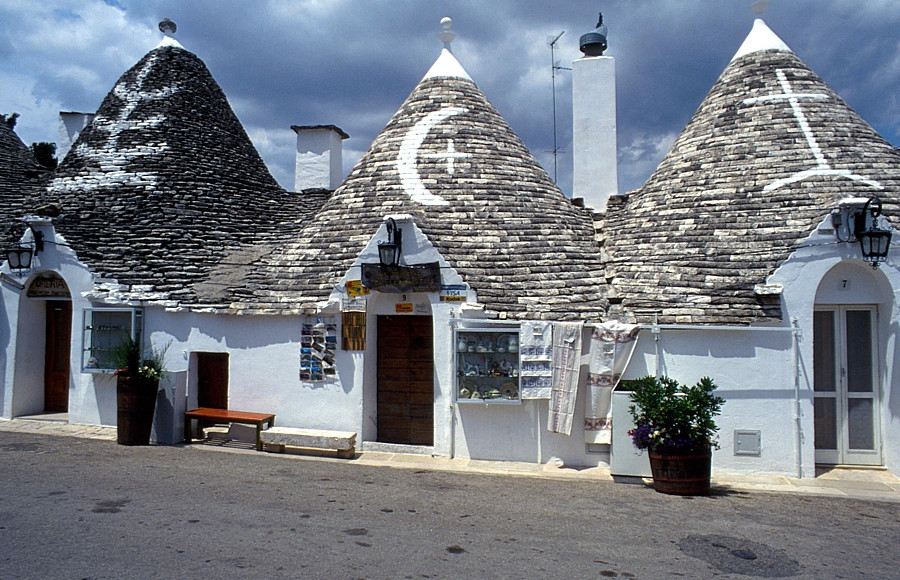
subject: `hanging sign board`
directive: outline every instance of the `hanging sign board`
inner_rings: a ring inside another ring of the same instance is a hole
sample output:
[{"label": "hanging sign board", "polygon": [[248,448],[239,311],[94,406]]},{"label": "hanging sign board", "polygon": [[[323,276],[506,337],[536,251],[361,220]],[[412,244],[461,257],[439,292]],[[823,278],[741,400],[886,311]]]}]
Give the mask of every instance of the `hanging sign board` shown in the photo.
[{"label": "hanging sign board", "polygon": [[379,264],[362,264],[362,284],[367,288],[386,293],[434,292],[441,290],[440,267],[438,262],[408,266],[383,267]]},{"label": "hanging sign board", "polygon": [[48,273],[35,278],[31,283],[27,291],[27,296],[33,298],[37,297],[42,298],[70,298],[71,294],[65,282],[61,277],[54,273]]}]

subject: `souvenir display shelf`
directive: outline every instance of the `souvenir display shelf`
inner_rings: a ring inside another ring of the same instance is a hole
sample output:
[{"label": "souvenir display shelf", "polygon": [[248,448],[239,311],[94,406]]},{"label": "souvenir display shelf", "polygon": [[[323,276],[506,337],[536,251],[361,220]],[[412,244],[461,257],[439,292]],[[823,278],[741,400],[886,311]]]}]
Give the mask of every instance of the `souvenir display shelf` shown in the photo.
[{"label": "souvenir display shelf", "polygon": [[85,311],[82,335],[82,371],[92,373],[112,372],[115,368],[112,353],[115,348],[121,344],[125,338],[135,338],[140,335],[142,312],[131,309],[90,309]]},{"label": "souvenir display shelf", "polygon": [[454,336],[454,344],[456,348],[456,402],[461,403],[506,404],[520,404],[518,339],[518,330],[457,329]]}]

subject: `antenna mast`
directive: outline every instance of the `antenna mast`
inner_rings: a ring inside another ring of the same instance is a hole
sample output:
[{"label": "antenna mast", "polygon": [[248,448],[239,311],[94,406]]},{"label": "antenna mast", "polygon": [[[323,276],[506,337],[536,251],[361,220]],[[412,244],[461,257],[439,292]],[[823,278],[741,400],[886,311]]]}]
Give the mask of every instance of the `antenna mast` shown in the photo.
[{"label": "antenna mast", "polygon": [[557,159],[559,150],[557,143],[557,128],[556,105],[556,86],[555,79],[557,70],[572,70],[565,67],[559,66],[555,58],[555,50],[557,42],[566,31],[562,31],[548,42],[551,50],[551,67],[552,89],[553,134],[554,183],[557,181],[558,165]]}]

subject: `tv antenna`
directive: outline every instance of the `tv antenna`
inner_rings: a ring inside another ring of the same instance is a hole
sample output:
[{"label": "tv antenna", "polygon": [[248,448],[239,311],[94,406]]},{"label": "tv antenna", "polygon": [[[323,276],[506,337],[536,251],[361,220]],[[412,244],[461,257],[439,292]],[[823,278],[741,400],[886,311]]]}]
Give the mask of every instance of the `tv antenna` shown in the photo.
[{"label": "tv antenna", "polygon": [[558,156],[559,148],[557,142],[557,127],[556,104],[556,70],[571,70],[570,68],[559,66],[558,62],[555,58],[555,49],[558,41],[566,31],[562,31],[548,41],[551,51],[551,68],[552,90],[553,133],[553,146],[554,174],[553,178],[555,183],[557,181],[558,165]]}]

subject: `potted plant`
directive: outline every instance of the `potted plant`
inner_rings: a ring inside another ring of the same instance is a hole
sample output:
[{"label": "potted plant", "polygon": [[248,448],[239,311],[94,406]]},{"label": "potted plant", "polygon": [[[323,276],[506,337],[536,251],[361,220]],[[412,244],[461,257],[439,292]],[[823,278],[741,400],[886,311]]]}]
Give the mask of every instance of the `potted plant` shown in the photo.
[{"label": "potted plant", "polygon": [[115,375],[117,379],[117,443],[124,445],[145,445],[149,443],[160,380],[164,374],[163,365],[165,350],[152,349],[145,351],[141,348],[140,335],[136,339],[129,336],[125,337],[120,345],[112,350],[112,358],[116,368]]},{"label": "potted plant", "polygon": [[712,450],[719,447],[714,437],[718,429],[714,417],[720,414],[724,399],[713,394],[717,386],[706,376],[690,388],[669,377],[646,376],[628,383],[631,390],[629,410],[636,427],[628,432],[637,449],[648,449],[654,488],[659,492],[683,495],[709,495]]}]

